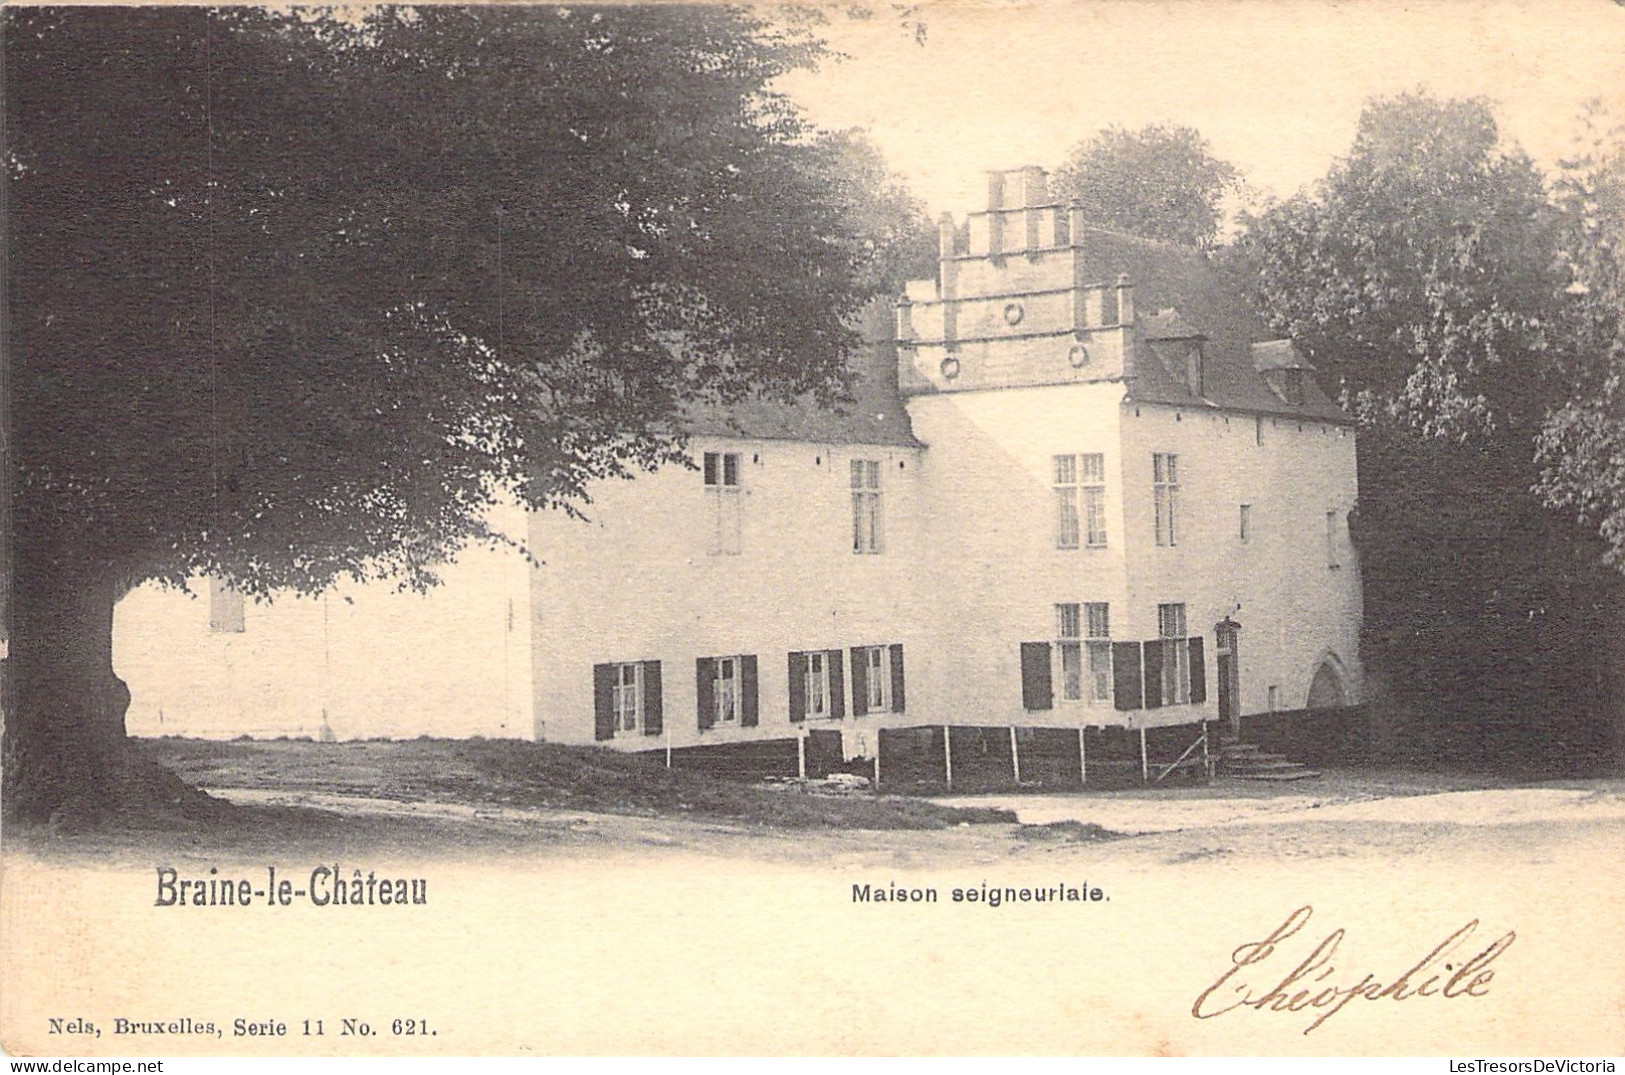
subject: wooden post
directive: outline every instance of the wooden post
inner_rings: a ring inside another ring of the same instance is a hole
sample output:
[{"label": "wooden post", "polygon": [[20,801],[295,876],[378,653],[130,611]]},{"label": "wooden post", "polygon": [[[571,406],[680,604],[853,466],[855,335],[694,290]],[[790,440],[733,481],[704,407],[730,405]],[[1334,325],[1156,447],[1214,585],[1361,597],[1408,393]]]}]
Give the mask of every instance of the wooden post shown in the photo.
[{"label": "wooden post", "polygon": [[1081,726],[1078,730],[1078,748],[1080,763],[1080,786],[1086,786],[1087,780],[1086,737],[1086,729]]},{"label": "wooden post", "polygon": [[1021,786],[1021,776],[1019,760],[1019,751],[1016,727],[1012,724],[1009,729],[1010,744],[1012,755],[1012,764],[1014,781],[1017,788]]},{"label": "wooden post", "polygon": [[804,782],[807,778],[806,755],[806,730],[803,729],[797,740],[798,744],[798,779]]},{"label": "wooden post", "polygon": [[943,725],[944,737],[944,753],[946,786],[949,791],[952,787],[952,777],[953,773],[952,766],[951,743],[951,726]]},{"label": "wooden post", "polygon": [[877,792],[880,788],[881,772],[881,729],[876,729],[875,755],[873,768],[874,772],[874,788]]},{"label": "wooden post", "polygon": [[1146,737],[1146,728],[1140,727],[1140,742],[1142,766],[1142,778],[1143,782],[1149,782],[1149,770]]},{"label": "wooden post", "polygon": [[1202,726],[1202,734],[1201,738],[1202,746],[1202,753],[1204,768],[1204,774],[1210,780],[1213,776],[1213,769],[1208,747],[1208,730],[1205,720]]},{"label": "wooden post", "polygon": [[671,721],[664,721],[665,757],[665,764],[667,769],[671,771],[673,760],[671,734]]}]

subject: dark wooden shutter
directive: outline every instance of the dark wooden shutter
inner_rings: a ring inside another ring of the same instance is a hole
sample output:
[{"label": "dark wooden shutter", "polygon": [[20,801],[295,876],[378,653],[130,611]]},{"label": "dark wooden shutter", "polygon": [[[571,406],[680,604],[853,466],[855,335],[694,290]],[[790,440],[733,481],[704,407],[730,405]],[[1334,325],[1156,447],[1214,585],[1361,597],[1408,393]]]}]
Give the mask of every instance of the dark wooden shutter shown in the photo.
[{"label": "dark wooden shutter", "polygon": [[614,734],[615,715],[613,709],[613,692],[615,672],[615,664],[596,664],[593,669],[594,681],[595,737],[599,740],[606,740],[612,738]]},{"label": "dark wooden shutter", "polygon": [[644,729],[646,735],[659,735],[663,730],[663,696],[661,672],[661,662],[657,660],[643,662],[643,686],[644,690],[643,705]]},{"label": "dark wooden shutter", "polygon": [[1189,638],[1190,684],[1190,701],[1195,704],[1206,703],[1206,683],[1204,657],[1204,641],[1201,636]]},{"label": "dark wooden shutter", "polygon": [[1022,706],[1029,711],[1053,709],[1053,694],[1050,644],[1046,642],[1021,643]]},{"label": "dark wooden shutter", "polygon": [[745,655],[740,658],[741,669],[740,673],[741,709],[740,717],[742,726],[753,727],[759,725],[758,668],[758,660],[756,655]]},{"label": "dark wooden shutter", "polygon": [[1163,656],[1163,641],[1157,640],[1143,643],[1144,659],[1144,706],[1148,709],[1160,708],[1163,704],[1162,690]]},{"label": "dark wooden shutter", "polygon": [[904,646],[900,643],[890,645],[890,680],[892,693],[891,700],[891,711],[899,713],[905,712]]},{"label": "dark wooden shutter", "polygon": [[867,706],[868,684],[868,663],[866,659],[866,649],[854,646],[851,650],[852,664],[852,695],[854,715],[865,715],[868,711]]},{"label": "dark wooden shutter", "polygon": [[807,709],[806,684],[807,654],[792,651],[788,656],[788,684],[789,720],[794,723],[805,722]]},{"label": "dark wooden shutter", "polygon": [[1113,642],[1112,649],[1114,704],[1118,711],[1127,711],[1141,709],[1143,704],[1142,685],[1141,650],[1139,643],[1131,642]]},{"label": "dark wooden shutter", "polygon": [[826,651],[826,666],[828,670],[829,682],[830,713],[833,718],[842,719],[846,714],[846,707],[844,673],[844,653],[838,649]]},{"label": "dark wooden shutter", "polygon": [[714,726],[716,714],[714,690],[714,667],[715,663],[713,658],[697,658],[696,663],[696,691],[698,726],[702,731]]}]

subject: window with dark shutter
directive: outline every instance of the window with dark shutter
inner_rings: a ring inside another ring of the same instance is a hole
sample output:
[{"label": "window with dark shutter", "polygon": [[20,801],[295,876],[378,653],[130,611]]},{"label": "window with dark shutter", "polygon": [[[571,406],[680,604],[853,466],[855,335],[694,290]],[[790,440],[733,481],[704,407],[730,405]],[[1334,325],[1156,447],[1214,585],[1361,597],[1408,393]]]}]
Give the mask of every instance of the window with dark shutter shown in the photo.
[{"label": "window with dark shutter", "polygon": [[593,669],[594,683],[595,738],[599,740],[607,740],[613,737],[614,729],[613,691],[616,665],[606,664],[595,664]]},{"label": "window with dark shutter", "polygon": [[1190,681],[1189,699],[1192,704],[1205,703],[1206,697],[1204,654],[1204,639],[1198,635],[1188,639],[1189,651]]},{"label": "window with dark shutter", "polygon": [[807,711],[806,683],[807,669],[807,657],[805,653],[792,652],[788,656],[788,680],[789,720],[793,723],[805,722]]},{"label": "window with dark shutter", "polygon": [[855,647],[851,649],[853,690],[853,715],[861,716],[868,712],[868,665],[866,647]]},{"label": "window with dark shutter", "polygon": [[716,714],[715,697],[715,671],[713,658],[697,658],[696,663],[696,690],[698,727],[702,730],[708,729],[714,726]]},{"label": "window with dark shutter", "polygon": [[826,657],[829,680],[830,713],[833,719],[843,719],[846,714],[844,671],[844,655],[840,649],[826,650]]},{"label": "window with dark shutter", "polygon": [[905,711],[904,664],[903,645],[899,643],[890,645],[890,680],[892,692],[890,701],[892,712],[901,713]]},{"label": "window with dark shutter", "polygon": [[1053,695],[1051,665],[1051,645],[1046,642],[1021,643],[1022,700],[1024,708],[1030,711],[1053,709]]},{"label": "window with dark shutter", "polygon": [[1160,708],[1163,704],[1163,687],[1164,643],[1160,640],[1143,643],[1144,679],[1144,707],[1148,709]]},{"label": "window with dark shutter", "polygon": [[659,735],[663,730],[663,701],[661,671],[661,662],[657,660],[643,661],[643,707],[644,729],[646,735]]},{"label": "window with dark shutter", "polygon": [[1114,706],[1119,711],[1139,710],[1143,706],[1141,655],[1141,645],[1135,642],[1113,642],[1112,647],[1112,662]]},{"label": "window with dark shutter", "polygon": [[742,726],[751,727],[759,725],[758,668],[758,658],[754,655],[745,655],[740,658],[741,664],[741,677],[740,688],[741,694],[740,721]]}]

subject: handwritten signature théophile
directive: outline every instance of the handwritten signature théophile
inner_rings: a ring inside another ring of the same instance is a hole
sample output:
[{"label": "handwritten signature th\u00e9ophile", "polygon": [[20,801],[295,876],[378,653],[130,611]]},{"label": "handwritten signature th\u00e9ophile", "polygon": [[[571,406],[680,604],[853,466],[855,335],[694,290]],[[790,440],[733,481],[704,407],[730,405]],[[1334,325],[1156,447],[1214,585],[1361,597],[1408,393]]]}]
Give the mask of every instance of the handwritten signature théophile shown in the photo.
[{"label": "handwritten signature th\u00e9ophile", "polygon": [[1340,985],[1333,959],[1346,934],[1343,928],[1332,929],[1305,957],[1270,986],[1259,992],[1252,981],[1270,982],[1291,957],[1276,958],[1277,947],[1304,929],[1313,914],[1312,906],[1300,906],[1262,940],[1242,944],[1231,953],[1232,966],[1197,997],[1190,1011],[1197,1019],[1208,1019],[1241,1009],[1280,1012],[1319,1012],[1303,1031],[1306,1036],[1357,998],[1402,1001],[1418,997],[1475,998],[1486,996],[1495,973],[1491,966],[1517,938],[1511,930],[1464,959],[1460,953],[1473,951],[1477,944],[1470,942],[1480,923],[1476,918],[1461,926],[1400,974],[1385,983],[1372,972],[1353,982],[1353,974],[1343,976]]}]

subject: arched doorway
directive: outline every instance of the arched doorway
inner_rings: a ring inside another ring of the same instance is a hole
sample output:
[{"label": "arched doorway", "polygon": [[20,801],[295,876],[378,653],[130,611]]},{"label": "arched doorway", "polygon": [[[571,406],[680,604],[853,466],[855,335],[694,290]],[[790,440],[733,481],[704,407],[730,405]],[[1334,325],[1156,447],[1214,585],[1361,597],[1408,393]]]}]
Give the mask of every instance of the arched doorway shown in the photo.
[{"label": "arched doorway", "polygon": [[1320,664],[1312,680],[1306,705],[1310,709],[1340,708],[1347,704],[1343,676],[1340,663],[1335,656],[1329,654]]}]

